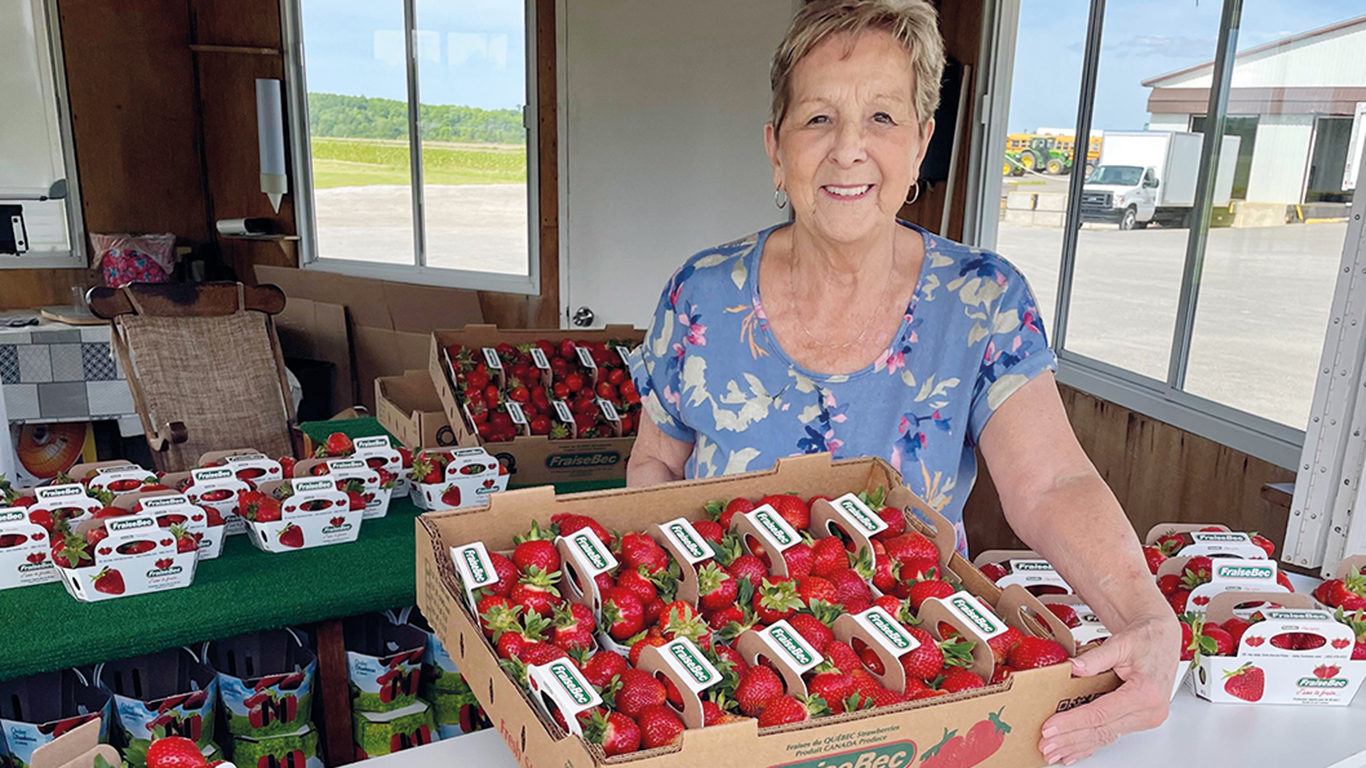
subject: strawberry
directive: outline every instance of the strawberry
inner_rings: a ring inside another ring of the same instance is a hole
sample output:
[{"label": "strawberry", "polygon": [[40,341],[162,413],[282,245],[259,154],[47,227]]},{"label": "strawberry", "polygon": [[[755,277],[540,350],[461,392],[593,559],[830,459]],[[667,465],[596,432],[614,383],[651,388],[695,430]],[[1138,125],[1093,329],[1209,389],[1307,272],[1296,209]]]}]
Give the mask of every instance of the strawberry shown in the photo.
[{"label": "strawberry", "polygon": [[906,603],[892,595],[883,595],[874,599],[873,603],[874,607],[880,607],[893,617],[900,617],[909,607]]},{"label": "strawberry", "polygon": [[707,541],[718,545],[722,543],[724,535],[724,530],[720,524],[711,520],[701,520],[693,523],[693,527],[700,537]]},{"label": "strawberry", "polygon": [[1034,669],[1066,662],[1068,658],[1066,652],[1063,647],[1054,641],[1048,639],[1026,636],[1021,638],[1018,644],[1010,651],[1007,662],[1010,667],[1016,671]]},{"label": "strawberry", "polygon": [[1349,613],[1339,606],[1334,615],[1337,621],[1351,629],[1355,637],[1351,658],[1353,661],[1366,660],[1366,610],[1359,609],[1354,612]]},{"label": "strawberry", "polygon": [[819,700],[809,699],[805,701],[789,695],[783,695],[772,700],[759,716],[758,723],[760,728],[810,721],[814,715],[825,713],[827,709],[826,702]]},{"label": "strawberry", "polygon": [[658,591],[655,583],[638,569],[632,568],[622,568],[617,577],[615,586],[629,591],[637,597],[643,605],[653,601],[657,596]]},{"label": "strawberry", "polygon": [[323,447],[326,452],[326,456],[336,457],[343,456],[347,456],[354,452],[354,446],[352,440],[345,434],[339,432],[331,434],[327,437]]},{"label": "strawberry", "polygon": [[953,666],[965,666],[971,663],[971,643],[957,638],[948,638],[937,642],[930,633],[917,627],[905,628],[920,644],[916,649],[900,657],[900,662],[907,676],[925,681],[932,680],[942,674],[946,664]]},{"label": "strawberry", "polygon": [[955,588],[947,582],[936,579],[930,579],[917,582],[911,586],[908,598],[912,609],[918,612],[925,600],[932,598],[947,598],[956,592]]},{"label": "strawberry", "polygon": [[814,576],[802,578],[797,581],[799,595],[808,608],[817,602],[833,603],[835,598],[835,587],[828,580]]},{"label": "strawberry", "polygon": [[176,736],[170,736],[153,740],[147,748],[145,760],[147,768],[203,768],[208,764],[196,743],[192,739]]},{"label": "strawberry", "polygon": [[520,575],[515,564],[505,556],[489,551],[488,556],[493,566],[493,569],[499,580],[482,588],[494,594],[505,597],[510,594]]},{"label": "strawberry", "polygon": [[550,621],[540,616],[534,614],[523,617],[523,621],[498,636],[495,642],[497,652],[500,658],[507,659],[519,659],[524,648],[544,640],[544,631],[550,627]]},{"label": "strawberry", "polygon": [[1190,623],[1183,618],[1180,623],[1182,632],[1181,649],[1180,661],[1188,661],[1193,659],[1195,650],[1197,646],[1194,640],[1194,632]]},{"label": "strawberry", "polygon": [[1158,578],[1157,585],[1163,595],[1169,597],[1181,588],[1181,577],[1176,574],[1168,574]]},{"label": "strawberry", "polygon": [[714,561],[707,561],[697,570],[699,597],[699,606],[705,611],[720,611],[734,605],[738,594],[738,581],[729,573]]},{"label": "strawberry", "polygon": [[429,454],[423,451],[413,461],[411,470],[414,481],[421,484],[436,484],[442,482],[444,474],[444,467],[448,456],[444,454]]},{"label": "strawberry", "polygon": [[590,743],[600,745],[607,757],[635,752],[640,749],[641,733],[635,721],[620,712],[612,712],[605,714],[600,710],[594,710],[591,716],[591,721],[584,726],[585,737]]},{"label": "strawberry", "polygon": [[1007,666],[998,664],[994,669],[989,685],[996,685],[1004,682],[1009,679],[1013,670]]},{"label": "strawberry", "polygon": [[600,689],[605,688],[611,683],[612,679],[628,669],[628,664],[626,658],[615,652],[600,649],[597,653],[593,654],[581,668],[585,678],[591,683]]},{"label": "strawberry", "polygon": [[651,674],[637,669],[627,669],[619,674],[620,688],[614,693],[614,708],[629,717],[636,718],[648,707],[656,705],[664,705],[666,701],[666,693],[665,686]]},{"label": "strawberry", "polygon": [[1250,537],[1252,543],[1262,549],[1266,554],[1267,558],[1274,558],[1275,546],[1273,542],[1267,538],[1254,533]]},{"label": "strawberry", "polygon": [[522,540],[516,545],[511,558],[513,562],[523,574],[528,573],[530,569],[535,568],[544,573],[550,573],[559,571],[561,564],[561,558],[553,542],[545,539]]},{"label": "strawberry", "polygon": [[495,638],[503,633],[516,629],[519,625],[518,617],[520,610],[512,606],[506,597],[495,595],[489,595],[480,599],[476,605],[482,631],[488,637]]},{"label": "strawberry", "polygon": [[641,740],[643,749],[649,749],[680,744],[685,727],[681,721],[667,705],[652,705],[641,711],[637,720],[642,736]]},{"label": "strawberry", "polygon": [[1175,533],[1170,533],[1158,538],[1156,546],[1165,556],[1170,557],[1175,556],[1180,550],[1186,546],[1187,540],[1183,535]]},{"label": "strawberry", "polygon": [[567,658],[565,651],[559,647],[546,642],[537,642],[526,646],[519,652],[517,658],[527,666],[534,666],[547,664],[558,659]]},{"label": "strawberry", "polygon": [[758,664],[748,668],[735,689],[734,697],[744,714],[751,717],[756,717],[773,701],[784,694],[784,686],[777,673],[768,667]]},{"label": "strawberry", "polygon": [[534,613],[546,618],[551,616],[554,608],[564,601],[555,585],[560,577],[559,571],[547,573],[534,566],[530,566],[526,573],[510,591],[509,598],[513,605],[522,609],[523,615]]},{"label": "strawberry", "polygon": [[810,575],[812,564],[812,550],[810,546],[804,543],[797,543],[782,553],[787,569],[789,577],[795,579]]},{"label": "strawberry", "polygon": [[1006,569],[998,563],[988,563],[981,566],[979,570],[989,579],[994,583],[1008,574]]},{"label": "strawberry", "polygon": [[1277,583],[1291,593],[1295,592],[1294,588],[1286,573],[1279,571],[1277,573]]},{"label": "strawberry", "polygon": [[788,494],[765,496],[758,501],[757,506],[769,505],[773,507],[783,519],[797,531],[803,531],[810,527],[810,511],[806,503],[798,496]]},{"label": "strawberry", "polygon": [[1265,678],[1263,670],[1254,666],[1249,662],[1235,670],[1225,673],[1224,689],[1229,694],[1237,698],[1251,702],[1260,701],[1264,692]]},{"label": "strawberry", "polygon": [[874,571],[871,581],[874,587],[885,594],[890,594],[897,591],[899,578],[902,565],[894,561],[884,553],[875,555]]},{"label": "strawberry", "polygon": [[566,513],[559,513],[552,516],[551,521],[560,536],[568,536],[575,532],[587,528],[593,530],[602,543],[610,548],[615,544],[616,538],[605,527],[589,516]]},{"label": "strawberry", "polygon": [[861,669],[861,661],[858,655],[850,645],[838,640],[834,640],[827,643],[822,652],[831,665],[842,672],[851,674],[855,671]]},{"label": "strawberry", "polygon": [[939,558],[939,553],[933,542],[918,532],[911,531],[888,539],[883,542],[889,557],[898,562],[907,563],[926,560],[937,562]]},{"label": "strawberry", "polygon": [[893,538],[904,533],[906,526],[906,518],[902,511],[893,507],[882,507],[877,514],[888,527],[876,535],[875,539],[884,541],[889,538]]},{"label": "strawberry", "polygon": [[[819,617],[810,613],[796,613],[788,619],[789,624],[818,652],[822,652],[826,645],[834,639],[834,634],[830,627]],[[826,608],[821,610],[831,613],[831,620],[838,615],[838,611]]]},{"label": "strawberry", "polygon": [[629,569],[635,570],[643,567],[646,574],[653,574],[668,568],[668,554],[651,538],[647,535],[642,533],[627,533],[621,537],[621,552],[624,565]]},{"label": "strawberry", "polygon": [[1235,651],[1241,642],[1242,637],[1245,632],[1251,625],[1250,623],[1237,617],[1232,617],[1222,624],[1222,629],[1230,635],[1232,642],[1232,647]]},{"label": "strawberry", "polygon": [[956,693],[966,690],[971,690],[986,687],[986,682],[976,675],[961,667],[948,667],[939,685],[939,689],[951,693]]},{"label": "strawberry", "polygon": [[849,568],[850,564],[849,554],[844,544],[838,537],[831,536],[817,540],[812,547],[812,556],[810,570],[811,575],[823,578],[836,571]]},{"label": "strawberry", "polygon": [[758,589],[761,585],[762,580],[767,576],[767,569],[759,558],[752,555],[740,555],[730,562],[727,569],[738,581],[749,581],[752,587]]},{"label": "strawberry", "polygon": [[1185,613],[1187,608],[1187,604],[1190,594],[1189,590],[1179,588],[1176,592],[1169,596],[1168,600],[1174,611],[1179,615]]},{"label": "strawberry", "polygon": [[790,618],[796,610],[802,608],[804,604],[798,594],[796,584],[792,579],[781,576],[771,576],[764,579],[759,589],[755,591],[752,606],[756,615],[763,624],[771,624]]},{"label": "strawberry", "polygon": [[602,593],[602,619],[609,635],[617,641],[624,641],[641,631],[645,625],[643,606],[634,594],[625,589],[613,588]]},{"label": "strawberry", "polygon": [[822,664],[807,683],[808,693],[813,697],[818,697],[824,701],[831,714],[842,714],[845,710],[845,702],[854,691],[854,687],[852,675],[841,671],[828,664]]},{"label": "strawberry", "polygon": [[752,511],[756,505],[747,499],[741,498],[734,498],[723,504],[719,502],[710,502],[704,506],[711,519],[716,521],[724,530],[729,531],[734,515]]},{"label": "strawberry", "polygon": [[1046,608],[1061,620],[1064,624],[1070,628],[1075,628],[1079,627],[1081,622],[1075,610],[1070,605],[1050,603],[1045,605]]},{"label": "strawberry", "polygon": [[106,567],[91,579],[94,590],[102,593],[114,595],[122,595],[125,591],[125,584],[122,575],[119,571]]},{"label": "strawberry", "polygon": [[1006,631],[990,639],[988,645],[992,651],[996,664],[1006,664],[1010,653],[1018,644],[1023,637],[1022,633],[1013,627],[1007,626]]},{"label": "strawberry", "polygon": [[646,627],[656,625],[664,611],[666,604],[662,598],[657,597],[643,606],[643,619]]},{"label": "strawberry", "polygon": [[833,572],[827,577],[834,587],[835,591],[834,602],[843,605],[851,612],[855,612],[851,604],[858,599],[871,604],[872,594],[866,581],[855,571],[851,569],[845,569]]},{"label": "strawberry", "polygon": [[[708,626],[717,632],[726,629],[730,624],[743,625],[747,622],[744,608],[739,605],[732,604],[720,610],[705,614]],[[727,636],[738,636],[739,632],[728,631]]]},{"label": "strawberry", "polygon": [[1201,650],[1205,655],[1218,656],[1231,656],[1238,645],[1233,638],[1232,634],[1219,626],[1211,623],[1203,625],[1200,643]]},{"label": "strawberry", "polygon": [[551,638],[551,643],[568,652],[576,649],[589,650],[596,647],[594,636],[595,624],[592,611],[583,605],[576,603],[565,603],[554,610],[554,628]]},{"label": "strawberry", "polygon": [[1163,562],[1167,559],[1160,549],[1154,546],[1144,546],[1142,549],[1148,567],[1151,573],[1155,575]]}]

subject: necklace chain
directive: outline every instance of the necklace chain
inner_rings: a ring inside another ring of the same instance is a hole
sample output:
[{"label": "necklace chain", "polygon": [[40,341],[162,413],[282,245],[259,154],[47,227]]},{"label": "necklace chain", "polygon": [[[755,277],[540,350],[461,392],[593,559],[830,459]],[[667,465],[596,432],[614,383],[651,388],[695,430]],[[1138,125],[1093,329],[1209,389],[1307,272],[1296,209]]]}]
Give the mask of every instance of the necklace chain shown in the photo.
[{"label": "necklace chain", "polygon": [[[796,242],[794,237],[792,255],[789,265],[789,289],[793,307],[793,313],[798,325],[806,336],[818,346],[829,349],[845,349],[860,343],[865,337],[872,323],[868,322],[863,323],[863,329],[856,338],[851,341],[840,344],[833,343],[820,340],[808,329],[801,316],[795,285]],[[873,317],[886,304],[892,288],[896,257],[895,240],[893,240],[892,257],[885,288],[884,293],[879,303],[874,306]]]}]

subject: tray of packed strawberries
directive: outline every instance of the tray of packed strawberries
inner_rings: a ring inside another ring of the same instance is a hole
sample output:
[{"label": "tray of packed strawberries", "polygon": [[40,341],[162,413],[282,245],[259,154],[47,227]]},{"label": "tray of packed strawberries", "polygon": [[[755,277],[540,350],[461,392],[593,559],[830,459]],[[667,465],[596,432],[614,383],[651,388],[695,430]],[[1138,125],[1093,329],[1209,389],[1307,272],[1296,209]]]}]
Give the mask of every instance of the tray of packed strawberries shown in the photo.
[{"label": "tray of packed strawberries", "polygon": [[[1067,660],[1079,650],[1066,625],[1020,586],[999,590],[954,551],[954,528],[906,489],[892,468],[875,458],[837,462],[818,456],[781,460],[776,470],[652,489],[555,497],[543,488],[495,496],[487,510],[423,515],[419,535],[419,601],[446,645],[466,649],[462,670],[494,718],[526,726],[526,752],[572,749],[597,762],[654,750],[676,752],[679,765],[698,759],[709,741],[688,734],[714,731],[767,764],[793,760],[794,752],[819,754],[863,731],[871,744],[907,737],[948,752],[962,748],[951,733],[988,732],[1000,751],[1033,756],[1045,715],[1115,687],[1113,676],[1073,680]],[[785,736],[754,742],[755,728]]]}]

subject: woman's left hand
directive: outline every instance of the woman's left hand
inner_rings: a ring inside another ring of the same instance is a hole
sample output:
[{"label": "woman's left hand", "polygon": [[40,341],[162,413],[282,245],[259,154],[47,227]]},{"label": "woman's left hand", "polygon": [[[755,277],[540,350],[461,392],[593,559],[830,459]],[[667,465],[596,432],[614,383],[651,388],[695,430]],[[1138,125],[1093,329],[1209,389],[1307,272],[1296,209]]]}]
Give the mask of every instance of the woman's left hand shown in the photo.
[{"label": "woman's left hand", "polygon": [[1072,660],[1073,672],[1077,677],[1090,677],[1112,670],[1124,681],[1117,690],[1081,707],[1054,715],[1044,723],[1040,748],[1049,764],[1062,763],[1068,766],[1127,733],[1155,728],[1166,720],[1180,654],[1181,629],[1174,613],[1138,619],[1100,646]]}]

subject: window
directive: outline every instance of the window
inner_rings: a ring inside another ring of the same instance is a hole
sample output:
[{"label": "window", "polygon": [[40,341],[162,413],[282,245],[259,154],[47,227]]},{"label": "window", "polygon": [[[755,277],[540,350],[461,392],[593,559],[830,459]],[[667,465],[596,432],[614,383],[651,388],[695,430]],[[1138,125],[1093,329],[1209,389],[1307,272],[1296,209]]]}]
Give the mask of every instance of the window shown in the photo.
[{"label": "window", "polygon": [[[1353,198],[1350,158],[1366,100],[1366,67],[1352,66],[1366,42],[1366,20],[1350,0],[1328,0],[1299,7],[1291,30],[1271,0],[1195,4],[1181,0],[1109,0],[1105,2],[1014,0],[1004,3],[999,33],[1014,40],[1008,119],[989,144],[1004,152],[1001,214],[978,223],[983,242],[1015,262],[1031,280],[1060,358],[1059,380],[1285,467],[1297,465]],[[1085,167],[1078,167],[1076,134],[1090,133]],[[1019,155],[1017,133],[1034,134],[1030,158]]]},{"label": "window", "polygon": [[[64,79],[54,7],[51,22],[44,0],[21,0],[0,5],[0,133],[0,227],[5,228],[0,237],[0,268],[85,267],[85,250],[73,157],[67,150],[72,144],[65,98]],[[17,253],[7,253],[12,232]],[[22,225],[15,228],[12,217],[21,216]]]},{"label": "window", "polygon": [[536,253],[537,194],[535,118],[534,4],[526,0],[292,0],[286,26],[294,76],[289,83],[300,232],[304,235],[302,260],[311,267],[370,277],[529,294],[539,293]]}]

